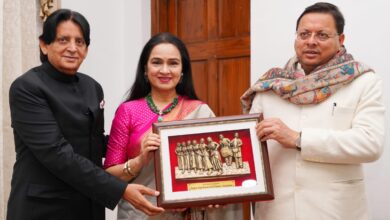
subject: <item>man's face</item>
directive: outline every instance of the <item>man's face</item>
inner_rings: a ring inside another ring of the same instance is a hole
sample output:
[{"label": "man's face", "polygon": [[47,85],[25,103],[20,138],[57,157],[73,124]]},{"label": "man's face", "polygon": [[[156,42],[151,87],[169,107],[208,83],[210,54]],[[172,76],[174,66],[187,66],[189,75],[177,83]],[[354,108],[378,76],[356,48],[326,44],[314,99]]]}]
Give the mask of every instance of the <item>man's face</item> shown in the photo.
[{"label": "man's face", "polygon": [[47,56],[50,63],[58,70],[66,74],[72,75],[76,73],[81,64],[85,58],[87,54],[88,49],[83,37],[81,29],[78,25],[69,20],[68,21],[64,21],[58,24],[56,31],[56,38],[52,43],[48,44],[40,40],[40,46],[43,53]]},{"label": "man's face", "polygon": [[317,67],[326,63],[336,55],[344,41],[344,34],[338,35],[334,18],[330,14],[324,13],[308,13],[302,17],[299,23],[297,31],[297,36],[295,42],[295,51],[300,63],[306,74],[308,74]]}]

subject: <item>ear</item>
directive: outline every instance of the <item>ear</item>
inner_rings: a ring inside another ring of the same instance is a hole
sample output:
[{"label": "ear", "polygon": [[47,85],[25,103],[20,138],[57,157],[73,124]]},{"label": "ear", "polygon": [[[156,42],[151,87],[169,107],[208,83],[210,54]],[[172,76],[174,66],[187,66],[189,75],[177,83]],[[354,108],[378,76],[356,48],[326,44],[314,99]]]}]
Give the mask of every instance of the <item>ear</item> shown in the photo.
[{"label": "ear", "polygon": [[48,46],[43,40],[39,40],[39,45],[41,50],[44,55],[47,55],[48,51],[47,53],[48,49]]},{"label": "ear", "polygon": [[90,47],[86,47],[84,56],[84,60],[87,56],[88,54],[88,48]]},{"label": "ear", "polygon": [[345,36],[346,35],[342,34],[340,35],[339,36],[339,42],[340,46],[344,45]]}]

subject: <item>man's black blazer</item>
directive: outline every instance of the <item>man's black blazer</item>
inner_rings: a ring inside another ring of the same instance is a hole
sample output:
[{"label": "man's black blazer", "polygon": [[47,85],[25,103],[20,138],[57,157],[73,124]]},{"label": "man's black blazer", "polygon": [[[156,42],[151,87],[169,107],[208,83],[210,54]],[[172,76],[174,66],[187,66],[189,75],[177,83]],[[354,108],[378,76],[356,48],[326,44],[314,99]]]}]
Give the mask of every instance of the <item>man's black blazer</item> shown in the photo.
[{"label": "man's black blazer", "polygon": [[101,86],[89,76],[79,73],[73,76],[58,72],[50,63],[46,62],[40,66],[33,68],[14,81],[10,89],[10,104],[12,124],[14,134],[16,154],[16,160],[13,172],[10,197],[8,203],[7,220],[38,219],[92,219],[96,220],[104,219],[104,206],[113,209],[123,194],[127,184],[101,169],[103,152],[105,148],[104,134],[103,99],[103,92]]}]

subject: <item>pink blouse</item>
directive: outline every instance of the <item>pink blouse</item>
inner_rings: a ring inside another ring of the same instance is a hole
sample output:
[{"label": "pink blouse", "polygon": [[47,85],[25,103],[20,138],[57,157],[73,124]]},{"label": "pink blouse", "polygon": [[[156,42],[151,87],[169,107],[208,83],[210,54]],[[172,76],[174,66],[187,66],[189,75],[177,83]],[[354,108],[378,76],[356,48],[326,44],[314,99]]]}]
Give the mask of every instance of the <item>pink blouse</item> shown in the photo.
[{"label": "pink blouse", "polygon": [[[106,159],[104,163],[104,167],[105,169],[114,165],[121,164],[128,160],[129,158],[133,158],[139,155],[140,149],[140,143],[144,135],[150,131],[154,122],[157,122],[158,115],[150,110],[144,97],[140,99],[126,102],[121,104],[118,108],[112,123],[107,149]],[[204,103],[198,100],[190,100],[182,96],[178,96],[179,102],[175,108],[180,109],[175,116],[168,114],[164,116],[164,120],[180,120],[185,118],[185,117]],[[169,104],[165,109],[169,108]]]},{"label": "pink blouse", "polygon": [[140,148],[140,142],[143,136],[151,127],[152,123],[156,121],[156,114],[150,110],[145,99],[140,99],[123,103],[118,107],[113,120],[107,150],[106,158],[104,164],[104,169],[114,165],[124,163],[129,158],[135,157],[139,154]]}]

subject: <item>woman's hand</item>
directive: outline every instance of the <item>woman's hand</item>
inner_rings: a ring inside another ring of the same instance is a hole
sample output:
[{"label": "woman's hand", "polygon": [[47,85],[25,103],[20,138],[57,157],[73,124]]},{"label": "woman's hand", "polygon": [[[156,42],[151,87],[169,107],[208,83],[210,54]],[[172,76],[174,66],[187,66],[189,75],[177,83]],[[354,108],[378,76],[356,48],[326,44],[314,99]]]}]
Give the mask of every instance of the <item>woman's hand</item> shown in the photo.
[{"label": "woman's hand", "polygon": [[152,133],[148,133],[148,134],[144,136],[141,142],[141,148],[139,156],[137,157],[142,165],[143,166],[147,165],[151,159],[153,155],[153,151],[157,150],[159,148],[160,144],[160,136],[156,134]]},{"label": "woman's hand", "polygon": [[270,139],[274,140],[278,142],[283,146],[287,148],[295,148],[296,146],[296,141],[299,136],[299,132],[296,131],[291,129],[283,122],[278,118],[268,118],[261,121],[261,122],[256,125],[256,130],[257,136],[262,140],[260,141],[265,141]]}]

